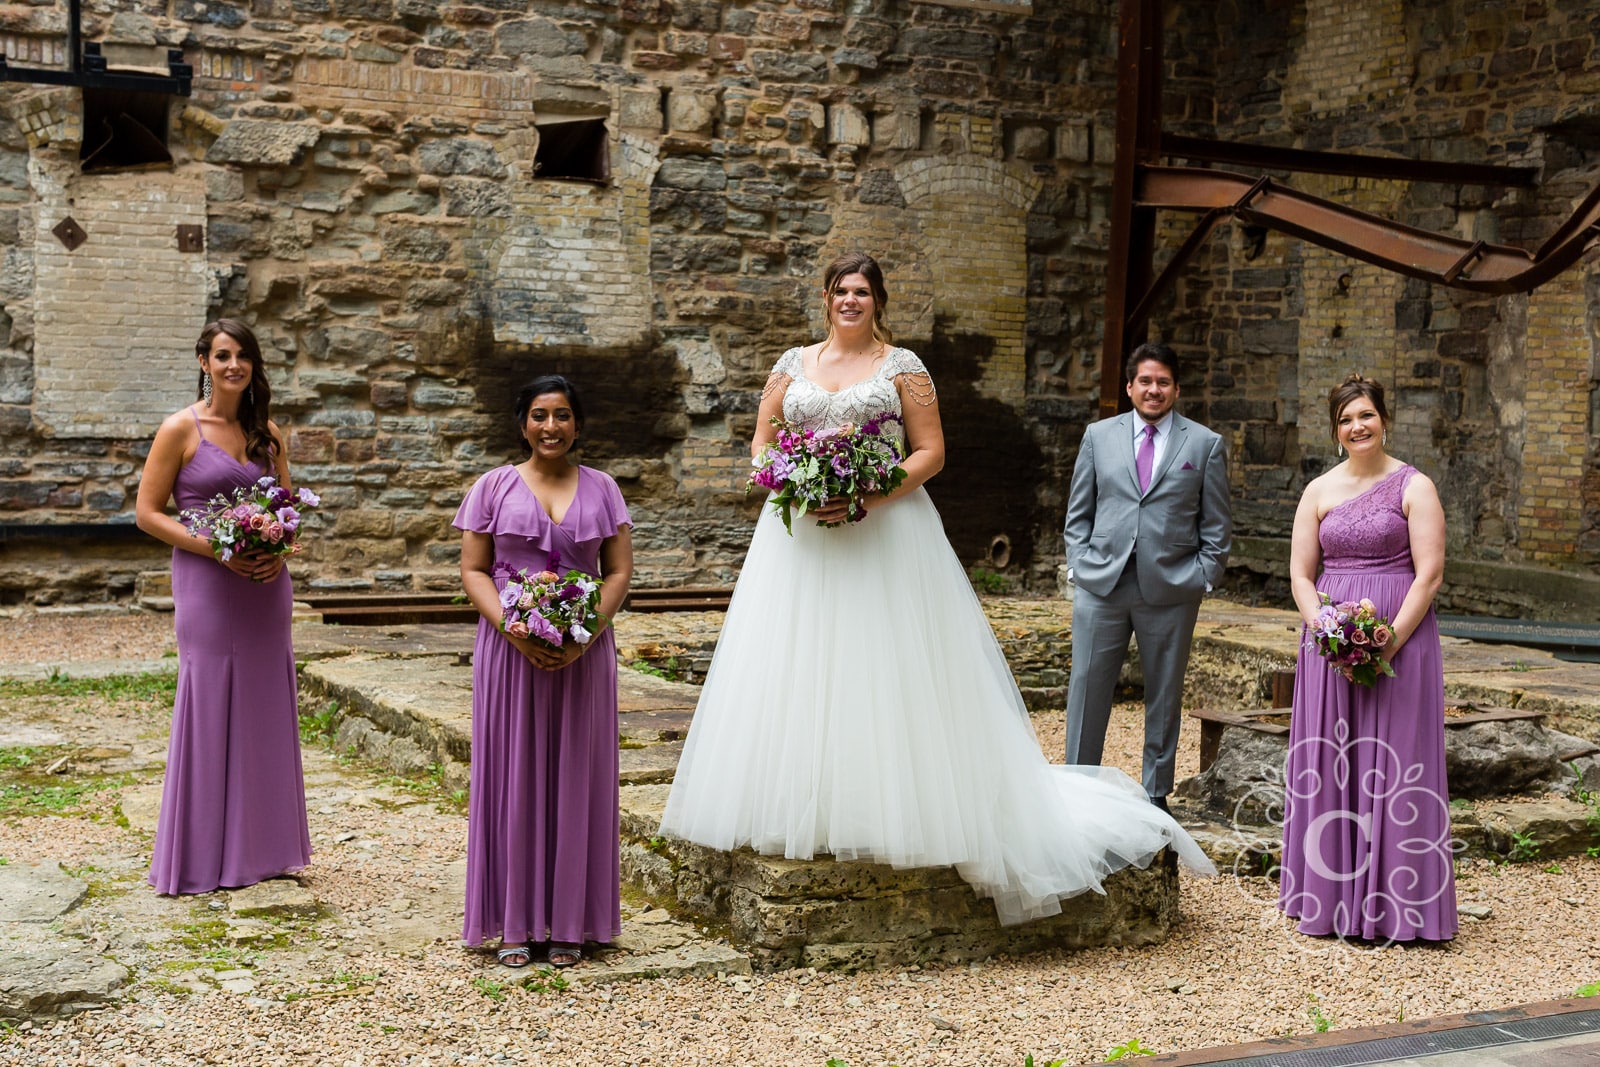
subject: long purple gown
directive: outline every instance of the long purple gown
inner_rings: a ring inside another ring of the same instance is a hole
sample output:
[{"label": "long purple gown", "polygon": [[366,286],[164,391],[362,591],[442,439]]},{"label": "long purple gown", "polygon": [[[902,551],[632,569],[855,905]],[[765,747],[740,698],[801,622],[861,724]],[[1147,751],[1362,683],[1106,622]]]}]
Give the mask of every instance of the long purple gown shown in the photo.
[{"label": "long purple gown", "polygon": [[[286,568],[271,582],[257,583],[236,574],[214,560],[175,549],[171,559],[179,669],[166,772],[149,881],[161,894],[190,894],[243,886],[304,868],[311,860],[298,734],[297,683],[291,639],[292,584]],[[218,493],[228,494],[272,471],[253,461],[243,464],[203,436],[195,455],[178,471],[173,494],[179,509],[201,506]]]},{"label": "long purple gown", "polygon": [[[1298,659],[1285,782],[1286,801],[1279,906],[1306,933],[1383,942],[1451,939],[1458,928],[1444,750],[1444,694],[1438,625],[1432,608],[1392,661],[1395,677],[1380,677],[1373,688],[1358,686],[1327,664],[1304,634]],[[1372,488],[1326,513],[1319,528],[1324,570],[1316,586],[1338,602],[1371,598],[1382,618],[1394,619],[1415,576],[1401,499],[1415,468],[1406,465]]]},{"label": "long purple gown", "polygon": [[[489,621],[480,619],[473,655],[473,720],[464,939],[474,946],[497,936],[503,943],[611,941],[620,931],[619,752],[615,639],[609,627],[594,639],[597,646],[560,671],[537,670]],[[598,576],[601,542],[632,522],[616,482],[603,472],[580,466],[577,495],[559,524],[550,519],[514,466],[504,466],[485,474],[471,489],[453,522],[457,528],[493,536],[496,570],[544,570],[552,552],[559,553],[560,567]],[[505,574],[496,574],[496,588],[504,588]]]}]

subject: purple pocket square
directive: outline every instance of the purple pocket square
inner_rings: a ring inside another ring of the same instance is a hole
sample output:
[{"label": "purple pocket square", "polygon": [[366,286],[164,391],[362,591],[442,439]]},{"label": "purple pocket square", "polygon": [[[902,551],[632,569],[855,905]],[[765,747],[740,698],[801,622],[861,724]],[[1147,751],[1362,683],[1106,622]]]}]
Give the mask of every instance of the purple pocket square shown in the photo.
[{"label": "purple pocket square", "polygon": [[1180,469],[1183,470],[1193,470],[1197,469],[1191,462],[1185,461],[1182,465]]}]

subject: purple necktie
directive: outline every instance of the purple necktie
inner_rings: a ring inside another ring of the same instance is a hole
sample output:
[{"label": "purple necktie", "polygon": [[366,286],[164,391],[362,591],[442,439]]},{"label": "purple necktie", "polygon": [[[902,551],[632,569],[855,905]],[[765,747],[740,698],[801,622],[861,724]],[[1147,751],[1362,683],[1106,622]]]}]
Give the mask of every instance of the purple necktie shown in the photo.
[{"label": "purple necktie", "polygon": [[1156,426],[1147,424],[1144,429],[1144,439],[1139,448],[1136,457],[1136,470],[1142,495],[1147,491],[1150,483],[1153,467],[1155,451],[1154,441],[1157,433]]}]

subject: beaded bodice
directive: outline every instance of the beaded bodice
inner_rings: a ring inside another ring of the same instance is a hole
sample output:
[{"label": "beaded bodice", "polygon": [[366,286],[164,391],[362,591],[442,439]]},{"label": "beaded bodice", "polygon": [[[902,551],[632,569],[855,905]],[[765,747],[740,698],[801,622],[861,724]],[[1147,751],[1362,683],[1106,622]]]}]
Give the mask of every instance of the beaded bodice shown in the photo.
[{"label": "beaded bodice", "polygon": [[1321,520],[1319,534],[1324,570],[1386,572],[1415,570],[1410,551],[1409,527],[1403,508],[1404,491],[1416,468],[1405,465],[1366,491],[1330,509]]},{"label": "beaded bodice", "polygon": [[[885,411],[902,415],[902,406],[896,380],[903,376],[910,376],[910,393],[919,402],[931,403],[935,395],[931,379],[921,360],[908,349],[893,347],[869,377],[834,391],[825,390],[805,376],[801,347],[786,351],[773,368],[768,388],[787,386],[782,407],[784,419],[809,430],[824,429],[851,423],[858,425]],[[884,428],[904,448],[904,429],[899,423],[889,423]]]}]

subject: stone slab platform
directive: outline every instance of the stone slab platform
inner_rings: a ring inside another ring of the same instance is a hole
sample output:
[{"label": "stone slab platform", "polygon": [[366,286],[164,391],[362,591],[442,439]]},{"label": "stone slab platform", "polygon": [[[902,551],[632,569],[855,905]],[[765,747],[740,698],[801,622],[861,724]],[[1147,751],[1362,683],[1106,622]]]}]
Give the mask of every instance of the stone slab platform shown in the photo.
[{"label": "stone slab platform", "polygon": [[1054,948],[1153,944],[1164,940],[1178,917],[1178,872],[1175,857],[1164,851],[1147,870],[1127,869],[1106,880],[1107,894],[1088,893],[1066,900],[1061,915],[1014,926],[1000,926],[990,901],[980,897],[949,867],[897,869],[881,864],[836,861],[826,856],[807,861],[760,855],[747,848],[727,852],[655,835],[670,786],[642,785],[621,790],[624,879],[675,911],[688,913],[724,932],[751,956],[757,968],[769,970],[801,966],[850,970],[891,968],[936,961],[954,962]]},{"label": "stone slab platform", "polygon": [[[1170,856],[1147,872],[1122,872],[1108,883],[1109,894],[1075,898],[1062,916],[1013,928],[999,928],[990,903],[974,895],[952,870],[899,871],[872,864],[790,861],[741,852],[723,853],[656,838],[655,828],[698,694],[698,687],[629,669],[619,672],[623,778],[623,860],[626,879],[655,900],[727,934],[762,967],[805,965],[850,968],[893,966],[929,959],[962,959],[1048,947],[1146,943],[1162,940],[1177,916],[1177,874]],[[448,780],[464,783],[470,752],[470,660],[473,626],[337,627],[303,623],[296,626],[297,657],[302,661],[302,707],[313,714],[331,700],[345,719],[370,725],[349,732],[374,758],[440,764]],[[1445,640],[1446,691],[1452,700],[1541,709],[1558,729],[1600,741],[1600,665],[1567,663],[1537,650]],[[1201,611],[1185,695],[1188,707],[1259,707],[1271,693],[1272,673],[1292,667],[1299,640],[1294,613],[1208,600]],[[1070,670],[1070,606],[1058,600],[990,599],[984,605],[1013,669],[1035,696],[1048,695]],[[620,659],[695,674],[702,670],[726,616],[721,613],[623,614],[617,620]],[[1237,845],[1219,840],[1210,849],[1222,864]],[[1142,682],[1136,655],[1123,676],[1131,686]],[[1504,836],[1499,819],[1486,819],[1484,837]]]}]

